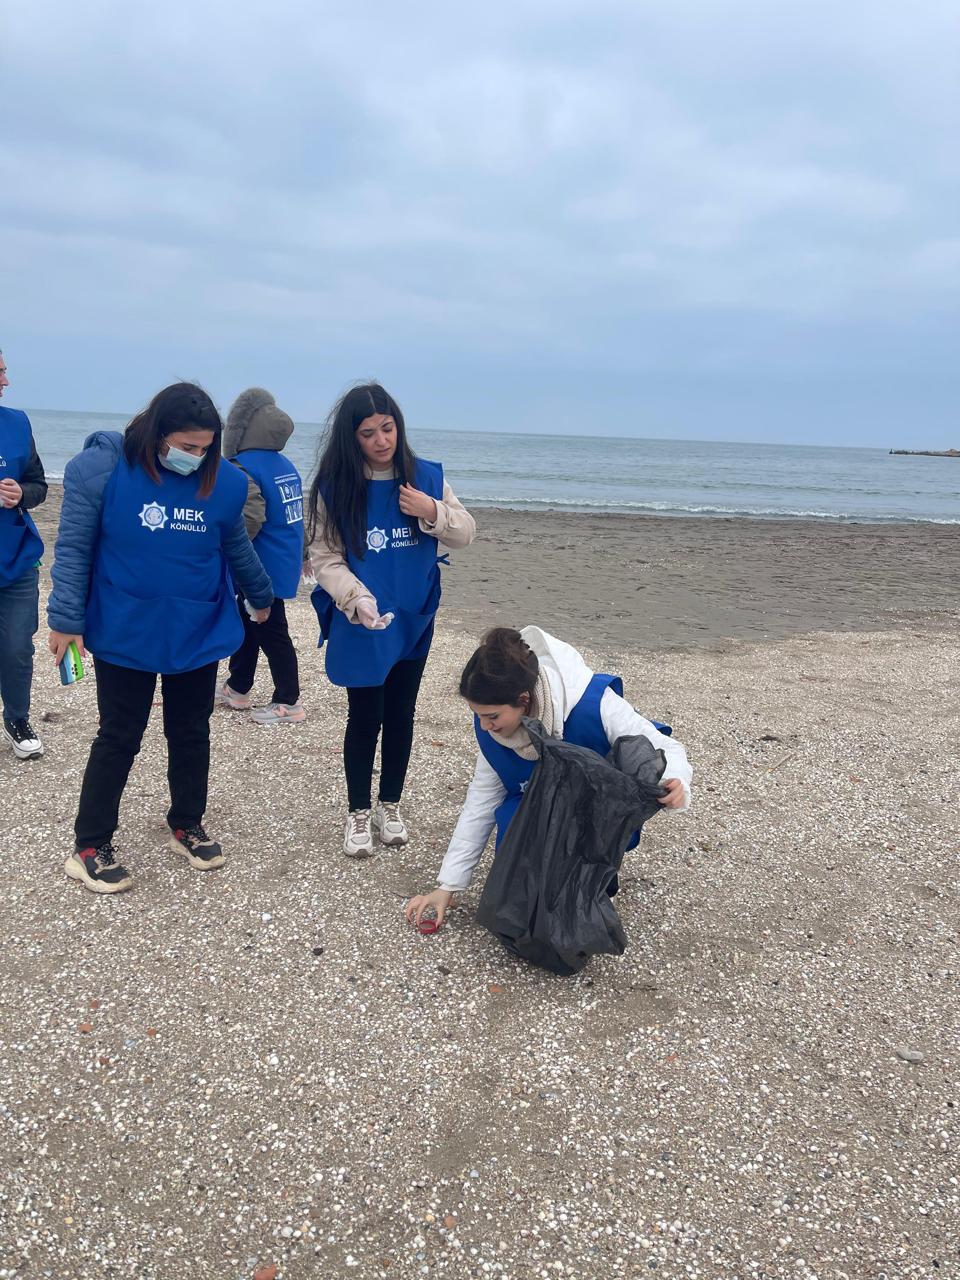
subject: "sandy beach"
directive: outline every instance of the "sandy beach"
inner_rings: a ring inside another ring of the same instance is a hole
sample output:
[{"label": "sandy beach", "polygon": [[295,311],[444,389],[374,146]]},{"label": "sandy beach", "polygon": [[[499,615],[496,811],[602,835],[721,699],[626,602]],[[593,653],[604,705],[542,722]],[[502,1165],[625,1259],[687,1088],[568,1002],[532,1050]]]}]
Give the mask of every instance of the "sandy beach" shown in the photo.
[{"label": "sandy beach", "polygon": [[[537,513],[479,508],[476,513],[483,535],[465,552],[452,553],[444,577],[444,625],[478,636],[490,625],[521,626],[532,620],[578,645],[607,646],[611,656],[632,649],[725,649],[734,640],[773,640],[820,630],[864,630],[956,609],[960,600],[960,534],[956,526],[915,523],[869,524],[790,519],[776,520]],[[62,487],[52,483],[48,502],[34,514],[50,551],[55,539]]]},{"label": "sandy beach", "polygon": [[[454,557],[422,697],[405,807],[412,843],[358,865],[342,857],[344,694],[326,683],[307,596],[290,607],[309,720],[280,731],[217,711],[208,824],[231,856],[222,872],[194,874],[164,848],[165,765],[160,724],[152,723],[126,793],[118,842],[138,883],[118,900],[98,900],[62,876],[82,769],[96,723],[93,679],[65,691],[41,654],[34,713],[48,753],[35,763],[0,754],[8,883],[0,907],[5,957],[0,973],[0,1277],[244,1280],[322,1277],[739,1277],[901,1280],[958,1275],[957,1085],[960,930],[957,623],[960,616],[960,548],[955,527],[542,515],[479,511],[480,540]],[[431,886],[472,770],[476,746],[455,679],[485,625],[534,621],[577,643],[597,669],[618,670],[639,709],[672,723],[695,768],[692,810],[656,818],[627,862],[618,904],[630,944],[624,957],[596,959],[575,979],[559,979],[516,962],[472,922],[482,874],[438,936],[417,936],[400,915],[405,897]],[[50,546],[58,493],[38,515]]]}]

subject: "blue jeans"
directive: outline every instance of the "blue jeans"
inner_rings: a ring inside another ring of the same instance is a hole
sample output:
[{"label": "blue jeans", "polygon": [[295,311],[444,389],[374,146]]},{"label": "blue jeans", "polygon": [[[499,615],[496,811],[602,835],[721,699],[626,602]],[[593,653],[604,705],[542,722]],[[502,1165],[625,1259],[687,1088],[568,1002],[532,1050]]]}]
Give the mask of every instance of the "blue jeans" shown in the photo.
[{"label": "blue jeans", "polygon": [[38,569],[33,569],[28,574],[5,587],[0,587],[0,699],[2,703],[4,719],[12,723],[29,716],[34,652],[33,638],[38,628]]}]

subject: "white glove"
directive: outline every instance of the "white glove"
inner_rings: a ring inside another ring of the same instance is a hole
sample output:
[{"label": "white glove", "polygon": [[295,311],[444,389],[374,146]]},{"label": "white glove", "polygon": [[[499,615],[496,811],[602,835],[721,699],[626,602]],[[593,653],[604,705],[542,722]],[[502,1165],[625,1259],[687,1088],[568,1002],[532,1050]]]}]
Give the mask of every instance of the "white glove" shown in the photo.
[{"label": "white glove", "polygon": [[393,614],[389,613],[380,617],[376,601],[369,597],[363,597],[356,605],[356,615],[361,624],[366,628],[372,630],[382,630],[389,626],[393,619]]}]

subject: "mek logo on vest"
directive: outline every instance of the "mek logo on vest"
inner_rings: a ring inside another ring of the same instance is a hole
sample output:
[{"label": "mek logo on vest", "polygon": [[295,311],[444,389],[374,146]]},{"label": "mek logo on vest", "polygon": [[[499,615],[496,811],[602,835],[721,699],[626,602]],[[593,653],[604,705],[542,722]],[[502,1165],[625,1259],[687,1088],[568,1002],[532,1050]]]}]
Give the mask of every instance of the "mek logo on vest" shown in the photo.
[{"label": "mek logo on vest", "polygon": [[169,526],[170,530],[175,531],[205,533],[207,529],[204,510],[199,509],[174,507],[172,521],[168,516],[166,507],[154,502],[144,504],[139,516],[142,526],[152,531],[159,531]]},{"label": "mek logo on vest", "polygon": [[391,548],[397,548],[412,547],[417,545],[417,539],[414,534],[413,528],[409,526],[393,527],[389,533],[381,528],[375,527],[367,531],[367,549],[378,553]]}]

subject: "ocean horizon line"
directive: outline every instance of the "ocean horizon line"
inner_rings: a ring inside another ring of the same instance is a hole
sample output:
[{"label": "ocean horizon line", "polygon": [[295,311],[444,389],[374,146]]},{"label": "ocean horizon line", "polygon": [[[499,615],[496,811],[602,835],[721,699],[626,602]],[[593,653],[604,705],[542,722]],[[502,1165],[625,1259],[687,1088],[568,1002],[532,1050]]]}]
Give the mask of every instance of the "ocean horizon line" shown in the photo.
[{"label": "ocean horizon line", "polygon": [[[802,442],[790,440],[781,441],[687,436],[629,434],[625,435],[590,433],[571,431],[545,431],[534,428],[523,431],[512,431],[464,426],[416,426],[408,429],[414,436],[419,430],[435,434],[476,435],[516,439],[545,438],[592,441],[598,440],[705,445],[729,445],[767,449],[790,448],[804,450],[888,452],[906,447],[898,443],[856,444],[834,444]],[[116,411],[42,408],[35,406],[20,406],[26,414],[107,418],[129,422],[136,414]],[[297,428],[312,428],[321,433],[326,427],[326,422],[292,417]]]}]

